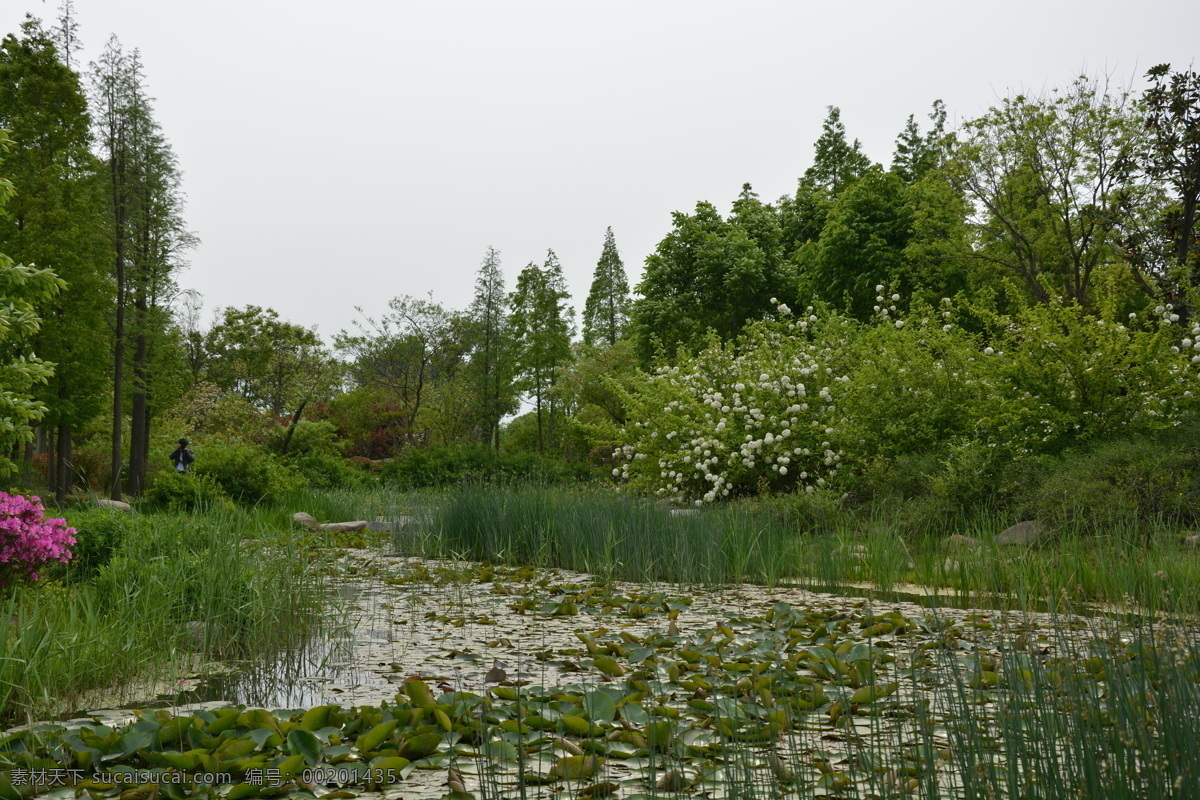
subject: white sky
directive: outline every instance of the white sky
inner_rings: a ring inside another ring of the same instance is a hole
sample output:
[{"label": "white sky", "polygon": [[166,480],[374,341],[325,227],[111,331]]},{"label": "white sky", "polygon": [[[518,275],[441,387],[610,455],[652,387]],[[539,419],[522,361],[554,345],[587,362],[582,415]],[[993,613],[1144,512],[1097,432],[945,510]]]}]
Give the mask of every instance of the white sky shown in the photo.
[{"label": "white sky", "polygon": [[[111,32],[141,52],[158,119],[184,170],[188,224],[203,240],[179,282],[204,294],[207,318],[216,306],[263,305],[328,337],[352,325],[356,305],[377,316],[396,294],[426,295],[457,309],[469,304],[476,270],[489,244],[500,250],[510,291],[521,266],[556,249],[580,309],[610,224],[633,285],[646,257],[670,228],[670,213],[709,199],[725,212],[746,180],[768,201],[790,191],[808,164],[828,105],[840,105],[847,130],[877,162],[890,163],[893,141],[910,113],[923,122],[932,100],[943,98],[953,119],[971,118],[1012,90],[1064,86],[1082,72],[1107,72],[1127,84],[1159,62],[1187,68],[1197,56],[1200,4],[1194,0],[949,2],[672,2],[490,0],[485,2],[182,0],[75,0],[85,64],[97,56]],[[53,24],[58,0],[0,0],[0,33],[15,32],[27,11]]]}]

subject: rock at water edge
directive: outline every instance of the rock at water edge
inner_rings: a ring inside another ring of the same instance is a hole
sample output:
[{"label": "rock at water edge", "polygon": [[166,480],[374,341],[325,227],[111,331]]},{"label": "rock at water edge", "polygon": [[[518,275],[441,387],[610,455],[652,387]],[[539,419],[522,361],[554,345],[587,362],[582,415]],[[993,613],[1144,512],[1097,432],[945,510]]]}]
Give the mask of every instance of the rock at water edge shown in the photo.
[{"label": "rock at water edge", "polygon": [[298,512],[293,515],[293,520],[306,529],[312,531],[318,530],[320,526],[317,520],[310,515],[304,512]]},{"label": "rock at water edge", "polygon": [[1031,545],[1037,542],[1047,531],[1044,525],[1036,521],[1022,521],[1006,529],[996,537],[996,544],[1001,546],[1010,545]]}]

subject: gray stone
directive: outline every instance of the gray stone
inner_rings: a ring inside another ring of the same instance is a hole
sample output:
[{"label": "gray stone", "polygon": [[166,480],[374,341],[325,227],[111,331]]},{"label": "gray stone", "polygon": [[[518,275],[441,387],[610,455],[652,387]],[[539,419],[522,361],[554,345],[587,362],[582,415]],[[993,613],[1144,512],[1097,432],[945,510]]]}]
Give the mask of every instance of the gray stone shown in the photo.
[{"label": "gray stone", "polygon": [[1195,546],[1200,546],[1200,534],[1193,534],[1186,537],[1184,541],[1186,545]]},{"label": "gray stone", "polygon": [[131,512],[132,508],[130,504],[120,501],[104,498],[98,498],[95,502],[97,507],[118,511]]},{"label": "gray stone", "polygon": [[388,533],[393,532],[398,528],[392,521],[375,520],[370,522],[367,529],[372,532],[381,533]]},{"label": "gray stone", "polygon": [[978,551],[982,546],[981,540],[975,537],[958,534],[953,534],[943,540],[942,544],[943,550],[960,549],[970,549]]},{"label": "gray stone", "polygon": [[304,512],[298,512],[293,515],[294,521],[306,529],[312,531],[320,530],[320,525],[316,519],[310,515]]},{"label": "gray stone", "polygon": [[1031,545],[1036,543],[1047,531],[1046,527],[1037,521],[1021,521],[998,534],[995,541],[997,545],[1005,546],[1010,545]]},{"label": "gray stone", "polygon": [[323,524],[318,528],[324,532],[355,532],[367,530],[369,523],[364,520],[358,521]]}]

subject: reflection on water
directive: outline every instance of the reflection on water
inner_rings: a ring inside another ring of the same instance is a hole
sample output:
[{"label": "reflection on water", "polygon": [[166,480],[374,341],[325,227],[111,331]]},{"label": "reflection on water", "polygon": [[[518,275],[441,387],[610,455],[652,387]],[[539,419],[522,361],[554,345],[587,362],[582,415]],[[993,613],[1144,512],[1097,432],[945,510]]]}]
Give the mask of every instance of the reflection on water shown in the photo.
[{"label": "reflection on water", "polygon": [[[454,685],[479,683],[491,662],[482,654],[497,641],[507,642],[528,634],[526,618],[514,618],[506,606],[508,598],[478,584],[462,586],[426,585],[418,589],[400,589],[377,579],[348,576],[331,590],[327,605],[333,615],[309,640],[283,651],[228,665],[233,669],[189,682],[185,690],[158,697],[158,706],[224,703],[279,709],[302,709],[325,704],[354,705],[392,699],[407,674],[441,675],[440,681]],[[1013,607],[1011,598],[982,598],[944,590],[938,593],[925,587],[898,585],[884,591],[866,584],[852,585],[761,588],[740,587],[751,594],[811,594],[814,600],[835,605],[864,598],[870,603],[901,604],[931,609],[960,610]],[[711,603],[711,613],[729,613],[730,598],[725,592],[699,592],[693,611]],[[379,560],[391,571],[402,568],[406,558],[363,552],[353,556],[363,562]],[[1025,612],[1054,612],[1043,599],[1020,608]],[[540,647],[530,646],[509,654],[495,653],[514,662]],[[1112,616],[1111,610],[1071,609],[1081,616]],[[468,606],[477,613],[463,616]],[[570,641],[572,624],[564,632]],[[461,617],[454,624],[449,616]]]}]

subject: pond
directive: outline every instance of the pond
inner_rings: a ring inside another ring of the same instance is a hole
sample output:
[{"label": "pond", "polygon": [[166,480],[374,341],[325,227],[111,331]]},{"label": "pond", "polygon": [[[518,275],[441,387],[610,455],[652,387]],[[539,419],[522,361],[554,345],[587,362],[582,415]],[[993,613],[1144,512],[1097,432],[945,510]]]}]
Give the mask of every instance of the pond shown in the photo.
[{"label": "pond", "polygon": [[[719,590],[605,582],[571,571],[423,560],[350,549],[342,555],[332,607],[346,619],[340,633],[287,656],[211,678],[168,698],[190,737],[171,748],[157,737],[163,752],[220,754],[228,731],[257,743],[240,757],[206,762],[233,769],[243,797],[278,792],[245,780],[249,764],[307,766],[308,796],[487,797],[870,797],[1069,796],[1094,784],[1159,788],[1170,796],[1200,780],[1195,753],[1180,755],[1179,741],[1196,743],[1197,665],[1194,630],[1167,622],[939,607],[869,596],[837,596],[798,588],[726,587]],[[110,727],[96,731],[88,746],[121,763],[119,718],[107,715]],[[373,788],[362,771],[375,766],[397,783]],[[278,710],[273,714],[217,710],[228,702]],[[173,725],[162,713],[154,724]]]}]

